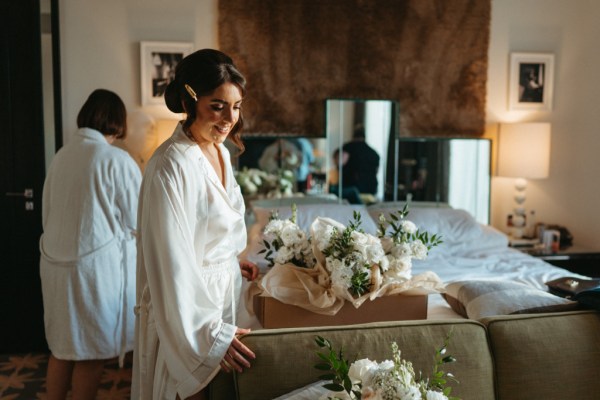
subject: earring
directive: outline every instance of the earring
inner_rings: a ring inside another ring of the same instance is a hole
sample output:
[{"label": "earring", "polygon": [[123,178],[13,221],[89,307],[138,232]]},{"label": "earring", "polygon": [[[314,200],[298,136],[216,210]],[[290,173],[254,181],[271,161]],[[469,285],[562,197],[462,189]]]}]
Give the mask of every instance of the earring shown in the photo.
[{"label": "earring", "polygon": [[196,101],[197,101],[197,96],[194,90],[188,84],[184,84],[184,86],[186,90],[192,98]]}]

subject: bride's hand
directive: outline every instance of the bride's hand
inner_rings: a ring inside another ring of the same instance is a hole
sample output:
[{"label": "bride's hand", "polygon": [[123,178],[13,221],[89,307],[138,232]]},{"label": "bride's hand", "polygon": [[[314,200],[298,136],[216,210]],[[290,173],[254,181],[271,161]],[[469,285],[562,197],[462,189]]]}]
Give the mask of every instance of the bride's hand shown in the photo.
[{"label": "bride's hand", "polygon": [[251,262],[244,260],[239,263],[242,275],[242,276],[247,279],[245,280],[252,281],[258,277],[259,271],[257,265]]},{"label": "bride's hand", "polygon": [[252,330],[248,329],[237,328],[235,336],[220,364],[222,369],[226,372],[231,372],[233,369],[240,373],[242,372],[244,368],[250,368],[251,365],[249,360],[257,358],[254,353],[238,339],[238,336],[249,333]]}]

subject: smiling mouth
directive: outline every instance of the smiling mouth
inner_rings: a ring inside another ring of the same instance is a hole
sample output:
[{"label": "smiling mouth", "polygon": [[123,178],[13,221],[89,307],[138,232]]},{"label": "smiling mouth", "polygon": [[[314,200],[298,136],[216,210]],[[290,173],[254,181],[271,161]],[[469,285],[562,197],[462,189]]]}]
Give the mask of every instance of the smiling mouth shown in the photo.
[{"label": "smiling mouth", "polygon": [[228,134],[230,131],[230,127],[220,127],[215,125],[215,130],[220,134]]}]

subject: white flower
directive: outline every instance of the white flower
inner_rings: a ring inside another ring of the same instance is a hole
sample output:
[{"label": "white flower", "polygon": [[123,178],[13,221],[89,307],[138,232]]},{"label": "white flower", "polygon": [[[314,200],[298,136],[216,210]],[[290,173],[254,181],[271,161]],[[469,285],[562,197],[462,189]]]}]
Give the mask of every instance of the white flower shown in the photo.
[{"label": "white flower", "polygon": [[351,238],[353,242],[355,247],[360,247],[365,246],[368,242],[368,238],[366,234],[359,232],[355,230],[356,231],[352,231],[351,236]]},{"label": "white flower", "polygon": [[358,381],[362,382],[363,386],[371,386],[373,377],[378,368],[378,364],[375,362],[368,359],[360,359],[351,364],[349,370],[348,375],[353,382],[357,382]]},{"label": "white flower", "polygon": [[274,262],[278,264],[284,264],[288,262],[292,259],[294,254],[292,250],[293,249],[291,249],[287,247],[281,247],[277,252],[274,258]]},{"label": "white flower", "polygon": [[373,243],[375,244],[368,245],[364,247],[363,255],[365,258],[368,264],[372,265],[373,264],[379,264],[385,257],[385,253],[380,243]]},{"label": "white flower", "polygon": [[426,258],[427,256],[427,247],[419,240],[415,240],[410,244],[412,254],[414,258],[421,260]]},{"label": "white flower", "polygon": [[314,239],[318,249],[321,251],[325,250],[329,246],[331,238],[335,233],[335,228],[330,225],[326,225],[324,229],[315,230],[314,235]]},{"label": "white flower", "polygon": [[396,258],[400,258],[410,256],[413,254],[413,251],[410,244],[408,243],[399,243],[394,246],[391,251],[392,256]]},{"label": "white flower", "polygon": [[398,396],[397,399],[408,400],[420,400],[422,399],[420,390],[418,386],[414,385],[409,386],[397,385],[396,390]]},{"label": "white flower", "polygon": [[281,231],[281,238],[283,242],[284,246],[296,246],[306,241],[306,237],[303,231],[296,225],[288,221],[289,223],[284,225]]},{"label": "white flower", "polygon": [[412,222],[407,220],[403,220],[401,224],[401,230],[406,233],[411,234],[412,234],[416,233],[417,229],[416,225]]},{"label": "white flower", "polygon": [[434,391],[432,390],[428,390],[426,393],[426,400],[448,400],[447,396],[446,396],[441,392]]}]

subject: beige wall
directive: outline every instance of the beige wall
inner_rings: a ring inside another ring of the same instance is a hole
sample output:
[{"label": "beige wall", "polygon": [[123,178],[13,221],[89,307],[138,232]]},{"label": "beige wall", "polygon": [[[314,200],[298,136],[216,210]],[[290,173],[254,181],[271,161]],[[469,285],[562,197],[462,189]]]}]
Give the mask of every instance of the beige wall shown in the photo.
[{"label": "beige wall", "polygon": [[177,118],[163,106],[149,106],[142,109],[140,90],[140,64],[139,41],[152,41],[193,42],[196,48],[217,47],[217,0],[108,0],[104,1],[90,0],[59,0],[60,16],[61,54],[63,89],[63,117],[65,140],[75,131],[77,113],[88,95],[97,87],[112,90],[119,94],[125,103],[129,113],[141,110],[156,118]]},{"label": "beige wall", "polygon": [[[489,123],[525,121],[552,123],[552,143],[549,179],[529,180],[526,205],[536,210],[538,221],[557,223],[567,226],[573,234],[577,244],[600,248],[595,238],[596,229],[600,227],[600,213],[596,212],[596,202],[600,194],[600,190],[597,184],[600,168],[597,153],[600,148],[600,103],[597,99],[600,92],[600,81],[595,74],[600,61],[600,52],[596,51],[600,34],[600,2],[589,0],[493,0],[487,99],[487,119]],[[509,111],[507,105],[509,52],[550,52],[555,54],[555,70],[553,111],[547,112]],[[496,177],[492,184],[492,224],[503,229],[506,216],[512,210],[513,179]]]},{"label": "beige wall", "polygon": [[[600,164],[595,153],[600,147],[600,134],[595,130],[600,123],[600,102],[595,98],[600,91],[600,80],[594,77],[600,62],[600,53],[595,50],[600,33],[600,2],[593,0],[493,0],[487,99],[487,119],[489,123],[527,121],[552,122],[552,146],[550,179],[529,182],[527,205],[536,210],[539,221],[564,224],[570,228],[578,244],[593,246],[595,242],[595,229],[600,226],[600,214],[596,212],[595,201],[600,192],[595,183],[600,173]],[[90,0],[60,0],[64,123],[66,141],[75,129],[75,119],[81,104],[93,89],[101,87],[116,91],[124,100],[130,113],[140,111],[139,56],[139,41],[193,41],[196,48],[218,47],[218,31],[217,0],[109,0],[101,2]],[[551,52],[555,54],[554,108],[551,112],[507,111],[508,58],[510,51],[529,52]],[[513,180],[506,178],[494,178],[492,186],[492,224],[501,229],[512,205]],[[155,118],[171,118],[176,117],[161,107],[142,109]]]}]

